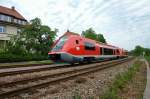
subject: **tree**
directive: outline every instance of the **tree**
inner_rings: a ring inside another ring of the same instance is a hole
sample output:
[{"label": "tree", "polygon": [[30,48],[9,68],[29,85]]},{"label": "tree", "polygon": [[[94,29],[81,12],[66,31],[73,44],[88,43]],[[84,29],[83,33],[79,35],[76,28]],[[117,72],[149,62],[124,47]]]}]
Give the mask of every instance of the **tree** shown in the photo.
[{"label": "tree", "polygon": [[144,48],[138,45],[138,46],[135,47],[134,51],[135,55],[138,55],[139,56],[140,54],[141,56],[144,50]]},{"label": "tree", "polygon": [[139,45],[138,45],[134,48],[135,49],[131,51],[130,54],[137,56],[143,55],[143,53],[144,51],[146,56],[147,54],[147,56],[150,55],[150,49],[149,48],[145,48]]},{"label": "tree", "polygon": [[106,41],[103,35],[101,34],[96,34],[96,32],[91,28],[88,29],[84,31],[83,30],[81,35],[84,37],[92,39],[103,43],[106,43]]},{"label": "tree", "polygon": [[91,28],[87,29],[87,30],[82,32],[82,36],[88,38],[95,40],[97,39],[97,36],[95,32],[92,28]]},{"label": "tree", "polygon": [[[56,30],[52,31],[51,28],[45,25],[42,25],[41,20],[38,18],[36,18],[32,20],[21,30],[20,35],[15,35],[9,43],[7,44],[9,45],[8,49],[10,53],[13,50],[9,50],[11,46],[14,49],[20,49],[24,54],[27,53],[38,54],[43,55],[47,55],[47,53],[50,49],[50,47],[52,44],[56,36],[56,32],[59,30],[55,29]],[[17,52],[17,50],[14,51]]]},{"label": "tree", "polygon": [[145,55],[150,56],[150,49],[148,48],[144,48],[145,54]]},{"label": "tree", "polygon": [[101,42],[106,43],[106,41],[103,35],[101,34],[97,34],[97,41]]}]

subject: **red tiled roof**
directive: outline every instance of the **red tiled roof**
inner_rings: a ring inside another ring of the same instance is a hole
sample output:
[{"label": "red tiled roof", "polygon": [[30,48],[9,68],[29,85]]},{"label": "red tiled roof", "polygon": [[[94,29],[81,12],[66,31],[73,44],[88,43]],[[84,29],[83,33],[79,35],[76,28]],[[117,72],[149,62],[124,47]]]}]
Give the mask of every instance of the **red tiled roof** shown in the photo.
[{"label": "red tiled roof", "polygon": [[12,16],[19,19],[26,20],[21,14],[14,9],[1,6],[0,7],[0,13],[1,13]]}]

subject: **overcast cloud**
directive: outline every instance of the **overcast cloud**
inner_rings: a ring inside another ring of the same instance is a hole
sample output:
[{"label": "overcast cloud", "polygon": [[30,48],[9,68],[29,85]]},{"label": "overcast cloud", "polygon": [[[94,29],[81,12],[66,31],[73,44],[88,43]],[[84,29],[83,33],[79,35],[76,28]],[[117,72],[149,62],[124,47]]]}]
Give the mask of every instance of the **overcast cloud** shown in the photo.
[{"label": "overcast cloud", "polygon": [[60,30],[59,31],[58,36],[60,36],[68,29],[73,32],[80,33],[80,35],[82,31],[91,27],[98,33],[102,33],[106,39],[108,43],[124,48],[129,50],[133,49],[136,45],[143,45],[141,46],[150,48],[150,0],[96,0],[0,0],[0,5],[8,7],[15,6],[16,9],[28,20],[38,17],[42,20],[42,23],[47,25],[52,28],[56,28]]}]

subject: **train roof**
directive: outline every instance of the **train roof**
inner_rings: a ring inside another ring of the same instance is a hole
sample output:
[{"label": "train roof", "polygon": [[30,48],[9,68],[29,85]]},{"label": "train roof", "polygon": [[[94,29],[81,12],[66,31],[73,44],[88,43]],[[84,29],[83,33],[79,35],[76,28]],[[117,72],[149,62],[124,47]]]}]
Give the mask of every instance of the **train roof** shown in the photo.
[{"label": "train roof", "polygon": [[65,36],[75,35],[80,36],[79,34],[72,32],[68,31],[64,33],[60,38],[64,37]]},{"label": "train roof", "polygon": [[71,36],[75,36],[80,38],[84,38],[83,39],[96,44],[101,47],[109,48],[114,49],[118,49],[118,47],[104,43],[93,40],[88,38],[82,37],[79,35],[69,35]]},{"label": "train roof", "polygon": [[76,36],[84,39],[95,43],[96,44],[98,44],[98,46],[107,48],[116,49],[123,49],[109,44],[96,41],[88,38],[82,37],[77,33],[72,32],[68,31],[64,33],[58,40],[60,40],[62,37],[67,36]]}]

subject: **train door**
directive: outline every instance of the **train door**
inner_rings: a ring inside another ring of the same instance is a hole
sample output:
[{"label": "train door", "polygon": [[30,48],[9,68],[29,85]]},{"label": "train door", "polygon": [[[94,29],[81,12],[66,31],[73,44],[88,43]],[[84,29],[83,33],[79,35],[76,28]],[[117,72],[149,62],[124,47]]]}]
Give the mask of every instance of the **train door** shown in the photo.
[{"label": "train door", "polygon": [[103,55],[103,48],[101,46],[99,50],[101,51],[99,51],[99,55]]}]

